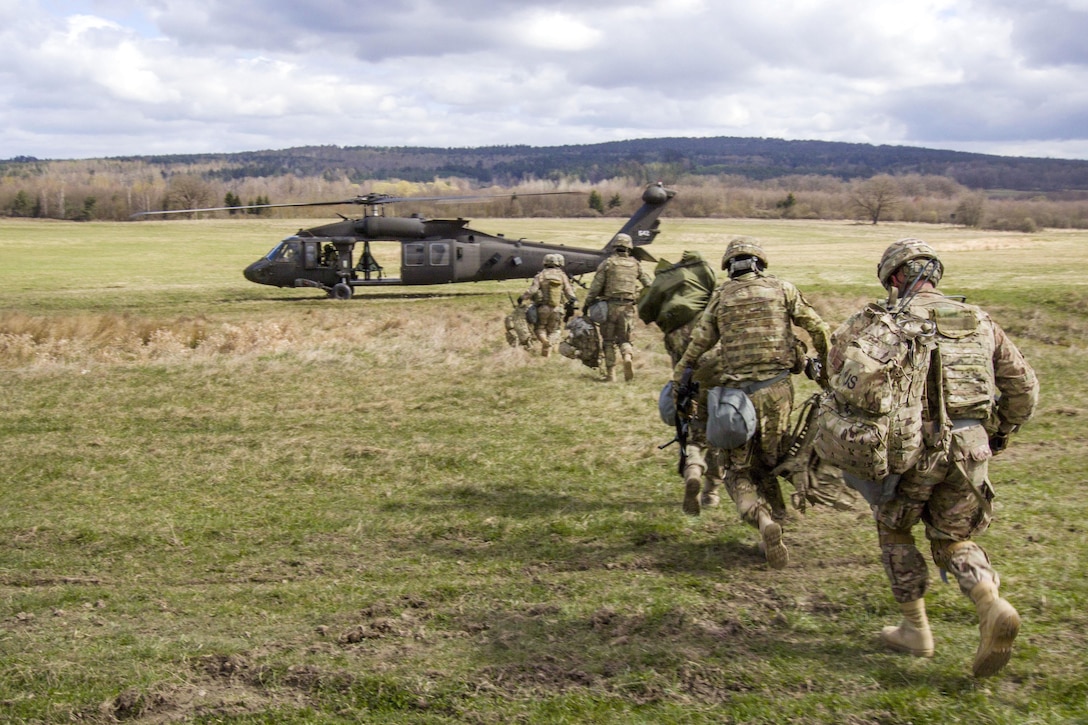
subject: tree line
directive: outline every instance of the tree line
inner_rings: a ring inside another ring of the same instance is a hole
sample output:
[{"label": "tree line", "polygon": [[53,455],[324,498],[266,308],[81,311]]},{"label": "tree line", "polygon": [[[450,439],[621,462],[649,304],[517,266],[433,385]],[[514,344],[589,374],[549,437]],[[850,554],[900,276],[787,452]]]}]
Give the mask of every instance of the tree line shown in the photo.
[{"label": "tree line", "polygon": [[424,183],[436,177],[465,178],[481,186],[514,186],[527,180],[572,177],[594,184],[615,178],[634,178],[650,175],[645,181],[656,181],[661,173],[706,176],[740,176],[757,181],[789,176],[824,175],[846,180],[882,175],[947,176],[971,189],[1005,189],[1046,193],[1070,189],[1088,190],[1088,161],[1001,156],[914,147],[764,138],[721,137],[695,138],[673,137],[547,147],[509,146],[462,148],[314,146],[220,154],[127,157],[120,160],[166,165],[215,167],[208,173],[225,180],[291,174],[300,177],[346,178],[355,183],[394,178]]},{"label": "tree line", "polygon": [[[0,216],[78,220],[125,220],[142,211],[228,207],[240,215],[257,213],[285,217],[328,217],[328,208],[246,209],[272,204],[346,200],[372,192],[403,196],[426,196],[515,193],[513,202],[485,202],[458,208],[456,214],[470,216],[555,216],[630,215],[638,205],[644,183],[660,180],[680,191],[667,214],[688,217],[811,219],[945,223],[1004,230],[1031,231],[1038,228],[1088,228],[1088,191],[1017,191],[973,188],[945,174],[885,173],[847,178],[825,173],[788,174],[764,179],[748,175],[695,173],[682,161],[643,162],[632,159],[625,173],[606,178],[555,172],[542,179],[529,176],[508,185],[486,185],[471,177],[432,175],[426,182],[393,177],[356,181],[346,172],[325,168],[320,174],[306,175],[299,167],[261,176],[235,176],[223,172],[230,165],[218,158],[189,158],[184,164],[175,157],[169,160],[113,159],[62,161],[19,160],[0,163]],[[420,203],[405,211],[440,217],[452,214],[448,205]],[[581,195],[531,196],[544,191],[576,191]]]}]

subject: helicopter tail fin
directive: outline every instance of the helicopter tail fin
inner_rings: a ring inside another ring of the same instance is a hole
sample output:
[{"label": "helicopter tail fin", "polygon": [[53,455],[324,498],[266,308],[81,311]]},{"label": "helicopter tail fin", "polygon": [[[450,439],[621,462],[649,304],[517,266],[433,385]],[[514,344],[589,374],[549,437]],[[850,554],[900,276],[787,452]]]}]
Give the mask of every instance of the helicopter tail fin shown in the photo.
[{"label": "helicopter tail fin", "polygon": [[637,257],[640,251],[646,253],[638,247],[651,244],[659,232],[660,216],[666,206],[676,196],[676,191],[665,187],[660,182],[647,185],[642,195],[643,204],[614,236],[605,247],[605,251],[610,251],[614,245],[615,237],[622,233],[631,237]]}]

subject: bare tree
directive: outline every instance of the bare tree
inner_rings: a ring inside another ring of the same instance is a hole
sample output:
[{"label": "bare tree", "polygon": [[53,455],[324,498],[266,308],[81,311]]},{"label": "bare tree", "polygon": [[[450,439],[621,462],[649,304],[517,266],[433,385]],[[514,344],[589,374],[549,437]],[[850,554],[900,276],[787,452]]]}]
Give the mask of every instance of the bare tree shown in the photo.
[{"label": "bare tree", "polygon": [[984,217],[986,198],[984,194],[978,192],[966,195],[961,198],[952,216],[955,223],[970,227],[981,227]]},{"label": "bare tree", "polygon": [[211,206],[211,200],[216,197],[210,184],[198,176],[190,174],[172,176],[168,182],[166,194],[167,203],[169,207],[180,209],[191,209]]},{"label": "bare tree", "polygon": [[883,216],[897,208],[900,202],[901,191],[898,183],[894,177],[885,174],[875,176],[863,181],[857,182],[851,190],[851,201],[854,207],[866,218],[870,219],[875,226]]}]

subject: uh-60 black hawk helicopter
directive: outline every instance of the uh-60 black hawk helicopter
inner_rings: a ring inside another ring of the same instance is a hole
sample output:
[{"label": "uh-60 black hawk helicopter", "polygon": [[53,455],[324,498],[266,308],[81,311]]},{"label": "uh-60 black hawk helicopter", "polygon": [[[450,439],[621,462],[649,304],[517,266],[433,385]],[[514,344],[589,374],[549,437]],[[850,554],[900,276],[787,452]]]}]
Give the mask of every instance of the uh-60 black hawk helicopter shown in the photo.
[{"label": "uh-60 black hawk helicopter", "polygon": [[[419,216],[395,217],[384,215],[384,205],[403,202],[439,201],[443,202],[515,197],[520,195],[437,197],[394,197],[378,193],[340,201],[290,203],[146,212],[134,216],[284,207],[325,206],[348,204],[363,205],[366,214],[358,218],[343,217],[341,221],[298,231],[277,244],[267,255],[246,267],[243,275],[252,282],[280,287],[309,287],[322,289],[331,297],[344,300],[351,298],[355,287],[441,284],[531,278],[543,269],[545,254],[561,253],[565,260],[565,271],[572,277],[592,272],[611,253],[615,236],[601,249],[595,250],[497,236],[470,229],[466,219],[427,219]],[[649,262],[654,258],[640,247],[650,244],[659,232],[659,216],[677,192],[658,183],[647,185],[642,195],[643,204],[616,234],[624,233],[632,237],[634,255]],[[398,242],[401,246],[400,277],[388,277],[371,253],[370,242]],[[355,245],[363,244],[362,254],[355,261]]]}]

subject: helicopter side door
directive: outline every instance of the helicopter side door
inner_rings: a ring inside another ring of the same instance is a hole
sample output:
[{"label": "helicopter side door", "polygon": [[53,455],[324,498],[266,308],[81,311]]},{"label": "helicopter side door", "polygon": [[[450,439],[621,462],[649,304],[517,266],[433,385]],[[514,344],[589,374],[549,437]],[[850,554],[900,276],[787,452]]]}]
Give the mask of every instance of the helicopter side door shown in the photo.
[{"label": "helicopter side door", "polygon": [[403,242],[402,249],[401,280],[403,284],[441,284],[455,281],[454,272],[454,253],[455,241],[448,239],[413,242]]},{"label": "helicopter side door", "polygon": [[480,269],[480,245],[473,243],[465,243],[457,242],[454,247],[454,282],[475,281]]},{"label": "helicopter side door", "polygon": [[332,244],[326,241],[318,240],[302,240],[302,266],[304,270],[300,276],[322,284],[331,286],[340,280],[337,271],[338,252]]}]

